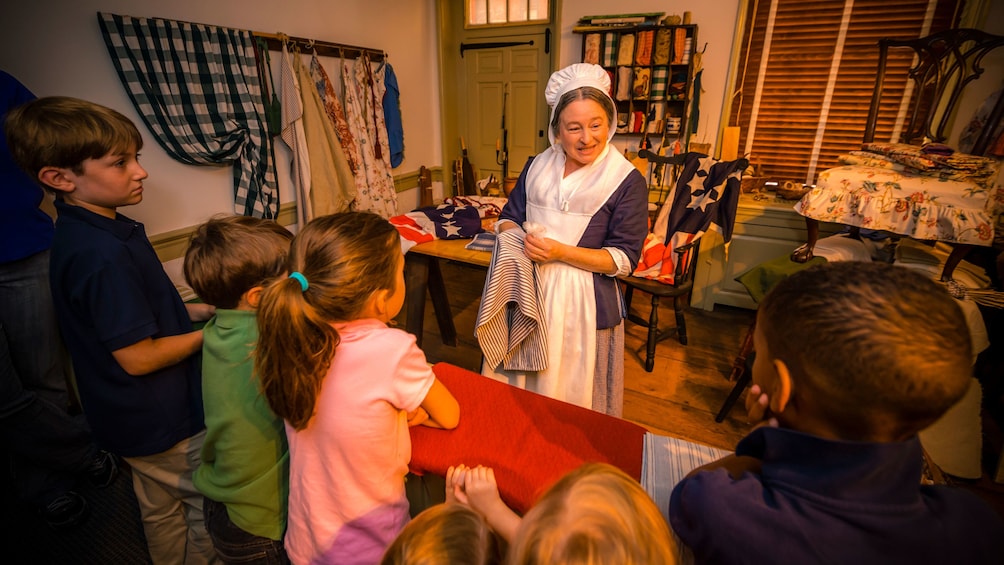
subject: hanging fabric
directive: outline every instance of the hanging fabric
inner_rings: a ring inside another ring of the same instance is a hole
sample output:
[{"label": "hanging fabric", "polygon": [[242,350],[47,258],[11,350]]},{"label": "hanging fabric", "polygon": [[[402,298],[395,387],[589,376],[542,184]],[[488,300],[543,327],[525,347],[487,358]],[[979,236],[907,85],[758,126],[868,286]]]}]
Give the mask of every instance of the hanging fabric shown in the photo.
[{"label": "hanging fabric", "polygon": [[288,45],[284,42],[282,46],[280,66],[281,110],[281,139],[290,148],[291,154],[290,174],[297,197],[297,211],[298,225],[303,226],[314,216],[311,206],[310,194],[311,190],[310,162],[302,120],[303,110],[300,85],[296,77]]},{"label": "hanging fabric", "polygon": [[392,168],[398,167],[404,159],[404,138],[403,125],[400,106],[400,91],[397,79],[392,67],[386,58],[382,66],[384,71],[384,81],[386,89],[382,104],[387,131],[388,144],[390,152],[390,164]]},{"label": "hanging fabric", "polygon": [[[383,99],[383,72],[367,73],[368,59],[360,58],[353,61],[342,59],[342,81],[344,92],[344,107],[350,128],[359,148],[363,165],[362,170],[366,178],[365,189],[357,193],[356,209],[363,211],[370,211],[387,218],[397,215],[397,197],[393,179],[390,172],[389,149],[385,147],[378,158],[375,148],[381,142],[371,133],[387,129],[383,121],[383,108],[373,107],[373,101]],[[369,88],[366,76],[374,76],[374,89]],[[382,136],[385,144],[386,136]]]},{"label": "hanging fabric", "polygon": [[372,113],[372,123],[377,125],[378,129],[373,131],[375,155],[377,159],[383,159],[383,145],[381,141],[380,131],[386,132],[386,127],[380,127],[378,116],[378,109],[382,112],[382,104],[383,92],[378,97],[372,66],[367,55],[365,53],[362,58],[364,63],[362,67],[365,71],[365,84],[368,89],[367,93],[371,98],[369,106]]},{"label": "hanging fabric", "polygon": [[357,144],[348,124],[343,107],[325,70],[317,57],[315,52],[311,58],[310,71],[328,118],[341,145],[344,156],[349,166],[355,190],[355,199],[352,204],[352,210],[360,210],[360,205],[367,202],[368,189],[361,156]]},{"label": "hanging fabric", "polygon": [[265,107],[266,122],[270,136],[280,135],[282,127],[281,118],[281,106],[271,78],[271,62],[267,43],[263,38],[255,37],[255,49],[258,71]]},{"label": "hanging fabric", "polygon": [[107,48],[120,78],[138,113],[164,150],[178,161],[194,165],[233,164],[235,211],[241,214],[274,219],[278,214],[279,200],[274,168],[269,166],[272,148],[265,124],[265,109],[257,72],[253,38],[251,32],[155,18],[137,18],[99,12],[98,19]]},{"label": "hanging fabric", "polygon": [[334,90],[334,86],[320,62],[315,51],[312,55],[310,65],[310,73],[325,109],[326,113],[334,127],[347,161],[354,174],[361,169],[361,160],[356,142],[349,127],[341,102]]},{"label": "hanging fabric", "polygon": [[316,87],[298,52],[293,55],[294,68],[300,85],[303,104],[303,124],[310,161],[311,188],[309,196],[314,217],[347,211],[356,196],[354,180],[349,166],[336,135],[332,124],[328,118]]}]

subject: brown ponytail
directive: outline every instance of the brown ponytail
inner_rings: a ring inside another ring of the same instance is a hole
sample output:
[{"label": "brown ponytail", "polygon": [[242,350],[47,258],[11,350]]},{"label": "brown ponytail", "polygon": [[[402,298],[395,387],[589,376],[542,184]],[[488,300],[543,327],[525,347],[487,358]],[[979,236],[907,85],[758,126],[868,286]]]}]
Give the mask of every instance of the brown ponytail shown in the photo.
[{"label": "brown ponytail", "polygon": [[352,321],[358,317],[370,295],[375,291],[394,288],[400,246],[398,233],[387,220],[375,214],[363,212],[351,212],[319,217],[307,224],[294,239],[287,263],[287,271],[300,273],[307,282],[305,290],[298,279],[281,278],[265,288],[258,313],[259,338],[255,366],[264,395],[273,411],[297,430],[306,428],[315,410],[316,401],[340,340],[332,323]]}]

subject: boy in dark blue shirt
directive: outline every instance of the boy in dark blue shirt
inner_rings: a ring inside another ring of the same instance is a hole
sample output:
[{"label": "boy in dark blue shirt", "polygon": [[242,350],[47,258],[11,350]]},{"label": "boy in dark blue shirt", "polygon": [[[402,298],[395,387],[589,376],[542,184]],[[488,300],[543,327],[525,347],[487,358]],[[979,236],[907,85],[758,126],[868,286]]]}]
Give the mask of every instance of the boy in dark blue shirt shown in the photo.
[{"label": "boy in dark blue shirt", "polygon": [[1004,553],[1004,523],[989,505],[967,491],[945,486],[921,486],[922,452],[917,433],[935,421],[965,394],[971,377],[971,347],[968,327],[962,311],[945,289],[912,270],[883,263],[835,262],[800,271],[775,285],[760,304],[754,335],[755,357],[747,406],[751,421],[769,421],[740,441],[734,454],[695,470],[675,487],[670,504],[670,523],[684,544],[693,550],[696,563],[904,563],[999,563]]},{"label": "boy in dark blue shirt", "polygon": [[147,174],[137,160],[143,140],[132,121],[114,110],[75,98],[47,97],[26,104],[9,113],[6,124],[12,154],[20,167],[56,196],[57,219],[50,264],[50,284],[61,330],[72,357],[82,405],[98,445],[125,458],[129,462],[153,562],[203,556],[207,562],[216,557],[203,523],[201,494],[191,485],[204,435],[199,352],[202,345],[202,331],[192,331],[191,321],[209,318],[213,307],[203,304],[185,306],[164,270],[141,225],[117,212],[118,207],[140,203]]}]

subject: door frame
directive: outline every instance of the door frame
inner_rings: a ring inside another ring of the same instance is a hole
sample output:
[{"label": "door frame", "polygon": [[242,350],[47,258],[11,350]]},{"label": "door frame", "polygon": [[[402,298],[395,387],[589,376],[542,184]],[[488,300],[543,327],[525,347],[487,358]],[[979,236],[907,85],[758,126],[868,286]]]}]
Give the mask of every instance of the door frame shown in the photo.
[{"label": "door frame", "polygon": [[[452,162],[460,156],[459,138],[467,132],[466,116],[468,110],[465,96],[466,72],[460,52],[460,43],[492,38],[497,38],[504,27],[494,27],[478,29],[465,29],[463,6],[466,0],[436,0],[436,10],[439,38],[438,50],[440,74],[440,98],[442,170],[443,194],[452,194]],[[548,57],[548,73],[553,72],[559,57],[560,38],[559,17],[561,10],[561,0],[551,0],[550,5],[551,15],[549,24],[518,25],[506,26],[514,28],[514,32],[521,34],[543,34],[550,29],[550,41]],[[510,162],[510,175],[514,166]],[[541,85],[542,92],[545,85]]]}]

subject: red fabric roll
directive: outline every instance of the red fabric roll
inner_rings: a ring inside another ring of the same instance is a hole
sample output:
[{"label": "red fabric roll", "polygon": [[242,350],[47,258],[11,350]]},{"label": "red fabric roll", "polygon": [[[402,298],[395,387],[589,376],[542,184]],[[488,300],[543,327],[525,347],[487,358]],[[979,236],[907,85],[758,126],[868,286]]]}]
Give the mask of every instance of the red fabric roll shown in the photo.
[{"label": "red fabric roll", "polygon": [[441,430],[420,426],[411,428],[412,452],[411,471],[418,474],[430,473],[445,476],[448,466],[462,464],[470,466],[482,465],[493,468],[503,500],[516,512],[523,514],[548,487],[565,474],[586,462],[607,462],[620,468],[636,479],[640,479],[645,429],[633,423],[517,388],[449,364],[439,362],[432,370],[459,402],[461,413],[459,426],[453,430]]}]

